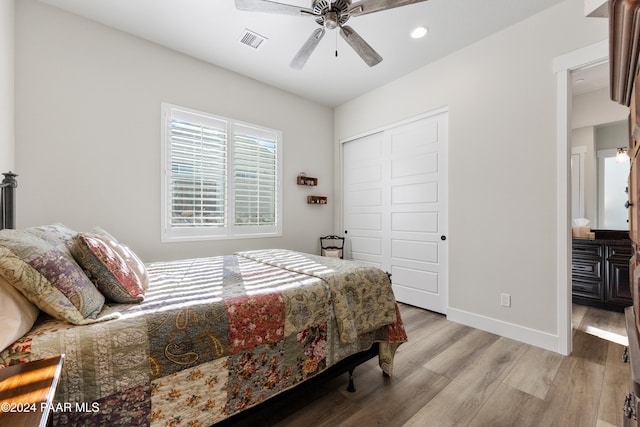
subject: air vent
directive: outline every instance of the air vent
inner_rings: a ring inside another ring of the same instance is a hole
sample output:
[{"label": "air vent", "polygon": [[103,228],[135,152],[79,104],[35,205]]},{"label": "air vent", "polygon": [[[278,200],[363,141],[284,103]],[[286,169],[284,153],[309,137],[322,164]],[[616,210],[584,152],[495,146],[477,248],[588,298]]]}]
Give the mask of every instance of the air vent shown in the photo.
[{"label": "air vent", "polygon": [[259,34],[247,29],[242,32],[239,42],[243,44],[255,49],[258,49],[267,39],[266,37],[259,35]]}]

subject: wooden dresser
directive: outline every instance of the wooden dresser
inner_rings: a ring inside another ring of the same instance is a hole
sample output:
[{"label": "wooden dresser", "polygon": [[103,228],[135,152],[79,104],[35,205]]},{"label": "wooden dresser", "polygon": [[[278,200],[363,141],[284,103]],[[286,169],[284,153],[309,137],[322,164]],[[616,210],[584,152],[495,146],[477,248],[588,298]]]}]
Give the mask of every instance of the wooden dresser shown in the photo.
[{"label": "wooden dresser", "polygon": [[640,386],[640,342],[638,333],[640,322],[638,315],[640,311],[638,287],[640,282],[640,157],[638,153],[640,146],[640,88],[638,84],[638,75],[640,44],[640,0],[609,0],[609,18],[610,34],[609,41],[610,81],[611,99],[630,108],[629,123],[629,140],[628,151],[631,161],[631,169],[629,179],[629,203],[630,239],[632,243],[632,253],[629,272],[633,305],[624,310],[629,340],[628,348],[631,376],[629,387],[630,391],[624,403],[625,426],[638,426]]}]

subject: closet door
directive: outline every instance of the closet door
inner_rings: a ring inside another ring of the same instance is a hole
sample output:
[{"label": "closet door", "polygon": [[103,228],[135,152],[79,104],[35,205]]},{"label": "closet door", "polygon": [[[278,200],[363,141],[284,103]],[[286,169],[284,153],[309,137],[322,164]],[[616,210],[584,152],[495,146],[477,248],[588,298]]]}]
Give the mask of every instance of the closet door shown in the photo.
[{"label": "closet door", "polygon": [[388,179],[389,171],[387,147],[385,143],[385,135],[381,132],[343,144],[344,168],[343,178],[344,216],[345,233],[348,258],[369,263],[386,271],[390,271],[388,260],[389,252],[385,244],[390,238],[388,226],[390,216],[388,202],[389,198]]},{"label": "closet door", "polygon": [[396,300],[446,314],[447,302],[447,158],[447,113],[441,113],[395,127],[343,144],[344,210],[343,216],[350,258],[373,264],[391,273]]}]

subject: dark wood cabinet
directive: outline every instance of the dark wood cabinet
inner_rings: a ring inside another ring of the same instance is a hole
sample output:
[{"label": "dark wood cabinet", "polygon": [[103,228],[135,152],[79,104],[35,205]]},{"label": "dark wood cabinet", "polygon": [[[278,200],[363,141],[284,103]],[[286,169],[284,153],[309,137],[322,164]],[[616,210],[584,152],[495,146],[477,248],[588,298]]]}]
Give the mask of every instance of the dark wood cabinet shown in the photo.
[{"label": "dark wood cabinet", "polygon": [[601,239],[593,240],[584,240],[574,239],[572,254],[572,294],[574,303],[587,305],[619,311],[623,311],[625,307],[632,305],[629,271],[629,261],[632,255],[631,241],[627,239],[605,240]]},{"label": "dark wood cabinet", "polygon": [[[623,426],[637,426],[640,410],[640,341],[639,337],[640,315],[640,296],[638,291],[640,283],[640,208],[640,164],[638,160],[640,156],[640,94],[638,84],[640,33],[640,0],[609,0],[609,36],[610,94],[612,100],[630,108],[629,121],[629,142],[628,147],[631,164],[629,180],[629,209],[630,231],[629,236],[632,242],[632,253],[627,271],[630,281],[630,291],[633,306],[625,309],[626,327],[629,340],[628,353],[631,370],[630,392],[625,399],[623,409]],[[623,275],[623,268],[621,264],[613,274]],[[617,292],[622,293],[623,289],[620,283]]]},{"label": "dark wood cabinet", "polygon": [[605,300],[620,307],[627,307],[633,304],[631,293],[629,264],[633,251],[630,240],[628,241],[606,245],[606,249],[607,283]]},{"label": "dark wood cabinet", "polygon": [[572,289],[573,301],[577,303],[603,302],[603,296],[604,270],[603,245],[589,241],[580,241],[574,240],[572,254]]}]

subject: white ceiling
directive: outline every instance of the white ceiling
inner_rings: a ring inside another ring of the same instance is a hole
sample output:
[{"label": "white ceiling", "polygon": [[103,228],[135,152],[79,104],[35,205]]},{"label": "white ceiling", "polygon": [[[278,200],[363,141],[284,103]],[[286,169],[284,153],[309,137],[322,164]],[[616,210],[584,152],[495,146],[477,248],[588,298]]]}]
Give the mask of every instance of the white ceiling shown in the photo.
[{"label": "white ceiling", "polygon": [[[327,33],[303,69],[299,71],[290,69],[288,64],[305,41],[318,26],[312,18],[236,11],[233,0],[40,0],[46,3],[156,43],[329,106],[337,106],[370,90],[393,80],[555,4],[563,0],[433,0],[362,16],[351,18],[348,23],[385,59],[376,66],[370,69],[334,30]],[[257,51],[238,42],[245,27],[269,39]],[[429,27],[429,32],[425,38],[418,40],[409,38],[410,30],[419,25]],[[278,0],[284,2],[310,8],[312,0]]]},{"label": "white ceiling", "polygon": [[571,73],[572,87],[572,95],[576,96],[609,87],[609,61],[603,63],[576,70]]}]

